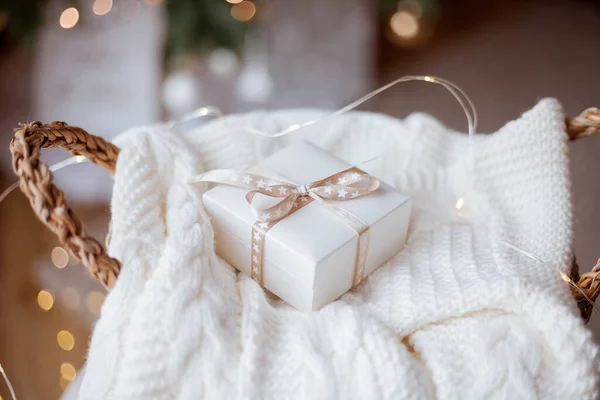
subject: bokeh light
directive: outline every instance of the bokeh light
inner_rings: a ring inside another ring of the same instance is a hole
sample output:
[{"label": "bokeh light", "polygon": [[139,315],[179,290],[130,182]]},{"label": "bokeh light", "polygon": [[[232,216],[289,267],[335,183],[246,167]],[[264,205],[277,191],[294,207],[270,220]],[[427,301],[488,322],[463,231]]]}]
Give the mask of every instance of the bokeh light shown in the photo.
[{"label": "bokeh light", "polygon": [[66,308],[73,310],[78,308],[80,301],[80,296],[78,291],[74,288],[70,287],[65,287],[67,288],[62,289],[60,295],[61,293],[61,298],[62,302]]},{"label": "bokeh light", "polygon": [[61,364],[60,369],[61,376],[66,380],[70,382],[72,382],[75,378],[77,374],[75,368],[71,363],[65,362]]},{"label": "bokeh light", "polygon": [[73,336],[70,332],[65,330],[62,330],[58,332],[57,337],[57,342],[60,347],[64,350],[69,351],[73,349],[74,348],[75,340]]},{"label": "bokeh light", "polygon": [[61,27],[65,29],[70,29],[74,27],[78,23],[79,19],[79,11],[75,7],[71,7],[64,10],[61,15],[59,21]]},{"label": "bokeh light", "polygon": [[71,382],[67,380],[61,375],[59,379],[59,383],[61,390],[63,390],[64,391]]},{"label": "bokeh light", "polygon": [[93,291],[88,294],[86,300],[86,304],[89,311],[94,315],[98,317],[100,315],[100,311],[103,303],[105,299],[105,295],[102,293],[97,291]]},{"label": "bokeh light", "polygon": [[40,308],[46,311],[50,310],[52,307],[54,303],[54,301],[53,297],[49,292],[45,290],[41,290],[38,294],[37,299],[38,304]]},{"label": "bokeh light", "polygon": [[406,11],[397,11],[391,18],[390,23],[390,27],[395,34],[399,37],[404,39],[408,39],[413,38],[418,34],[419,30],[419,23],[417,18],[412,14]]},{"label": "bokeh light", "polygon": [[232,7],[230,13],[233,18],[239,21],[245,22],[251,20],[254,16],[256,12],[256,8],[254,4],[250,1],[242,1]]},{"label": "bokeh light", "polygon": [[121,3],[120,8],[120,17],[126,21],[130,21],[136,18],[140,12],[142,8],[141,3],[137,0],[128,0]]},{"label": "bokeh light", "polygon": [[60,269],[64,268],[68,263],[69,261],[69,255],[68,253],[64,248],[60,247],[56,247],[52,250],[51,255],[51,259],[54,266]]},{"label": "bokeh light", "polygon": [[113,5],[113,0],[95,0],[94,4],[93,5],[93,12],[97,15],[104,15],[108,13],[112,9]]},{"label": "bokeh light", "polygon": [[1,31],[5,30],[8,26],[10,21],[10,14],[6,11],[0,11],[0,31]]}]

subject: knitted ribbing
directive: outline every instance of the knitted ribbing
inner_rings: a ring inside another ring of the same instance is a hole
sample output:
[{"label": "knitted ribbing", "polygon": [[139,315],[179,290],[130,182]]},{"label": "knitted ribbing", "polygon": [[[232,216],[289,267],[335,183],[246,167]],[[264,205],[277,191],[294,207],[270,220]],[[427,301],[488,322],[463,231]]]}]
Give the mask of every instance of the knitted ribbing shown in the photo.
[{"label": "knitted ribbing", "polygon": [[[476,137],[474,175],[467,174],[466,136],[450,131],[430,116],[415,114],[402,121],[370,113],[351,113],[312,127],[304,136],[354,164],[378,155],[378,159],[362,167],[416,199],[406,248],[357,287],[318,312],[302,313],[267,295],[252,279],[237,274],[214,254],[213,234],[201,201],[202,188],[188,184],[191,176],[213,168],[247,168],[294,138],[267,139],[250,136],[240,128],[246,124],[273,131],[323,114],[311,111],[263,112],[227,117],[190,132],[173,132],[161,125],[127,132],[118,139],[120,154],[115,178],[111,254],[124,262],[121,275],[104,306],[91,342],[87,373],[81,389],[81,399],[214,398],[268,399],[293,398],[329,399],[336,398],[442,398],[446,399],[515,398],[596,398],[598,354],[566,286],[556,271],[519,255],[502,244],[507,241],[552,262],[557,267],[568,271],[571,254],[572,226],[567,150],[561,106],[554,100],[543,100],[533,109],[491,135]],[[452,209],[458,195],[465,195],[464,216],[458,217]]]}]

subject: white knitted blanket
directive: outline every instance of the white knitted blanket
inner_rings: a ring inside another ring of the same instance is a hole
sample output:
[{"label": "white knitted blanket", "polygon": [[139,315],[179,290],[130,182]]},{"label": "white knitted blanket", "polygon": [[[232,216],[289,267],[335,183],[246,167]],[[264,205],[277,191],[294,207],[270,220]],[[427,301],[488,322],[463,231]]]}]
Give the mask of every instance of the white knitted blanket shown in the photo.
[{"label": "white knitted blanket", "polygon": [[561,106],[554,100],[548,99],[492,135],[476,135],[474,188],[465,197],[464,218],[457,218],[452,208],[465,181],[466,136],[451,131],[427,115],[414,114],[402,121],[371,113],[351,113],[312,127],[304,136],[352,163],[379,156],[363,168],[413,197],[415,206],[405,249],[342,298],[314,313],[302,313],[266,295],[254,281],[238,273],[214,254],[213,232],[201,201],[202,189],[187,183],[191,177],[211,168],[247,168],[295,138],[265,139],[246,134],[239,127],[250,124],[271,131],[321,115],[311,111],[260,112],[227,117],[190,132],[174,132],[161,125],[124,132],[115,142],[122,150],[118,160],[112,204],[112,239],[109,252],[124,263],[118,282],[108,296],[91,341],[87,371],[80,393],[80,399],[430,399],[592,399],[597,396],[598,352],[582,322],[568,288],[555,270],[524,257],[502,244],[505,240],[553,263],[557,267],[568,273],[572,254],[572,220],[567,148]]}]

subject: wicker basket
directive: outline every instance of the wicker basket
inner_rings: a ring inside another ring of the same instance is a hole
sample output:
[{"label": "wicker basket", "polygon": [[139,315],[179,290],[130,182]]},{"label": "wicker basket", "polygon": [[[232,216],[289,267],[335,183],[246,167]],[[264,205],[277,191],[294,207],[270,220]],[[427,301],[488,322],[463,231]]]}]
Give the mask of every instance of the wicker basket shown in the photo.
[{"label": "wicker basket", "polygon": [[[57,235],[60,241],[78,259],[83,263],[93,277],[97,279],[109,289],[113,286],[121,268],[120,261],[109,256],[103,246],[95,239],[89,236],[80,220],[67,205],[63,192],[54,185],[52,173],[47,164],[41,161],[40,154],[42,148],[62,148],[74,155],[87,157],[91,162],[101,165],[109,171],[114,172],[119,151],[118,147],[77,127],[73,127],[63,122],[53,122],[49,124],[34,122],[17,127],[10,145],[14,170],[20,180],[20,188],[29,199],[32,207],[39,219]],[[577,302],[583,318],[588,321],[594,308],[587,298],[595,301],[600,292],[600,261],[592,270],[579,277],[577,264],[573,259],[571,278],[580,290],[573,288],[572,292]],[[566,120],[566,133],[571,141],[600,132],[600,108],[589,108],[575,118]],[[110,238],[110,230],[107,243]]]}]

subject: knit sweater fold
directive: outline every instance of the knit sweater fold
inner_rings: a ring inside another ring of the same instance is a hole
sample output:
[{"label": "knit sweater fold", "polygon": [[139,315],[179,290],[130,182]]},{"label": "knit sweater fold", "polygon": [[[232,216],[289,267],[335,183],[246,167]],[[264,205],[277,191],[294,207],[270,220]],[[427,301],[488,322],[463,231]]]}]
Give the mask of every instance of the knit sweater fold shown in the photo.
[{"label": "knit sweater fold", "polygon": [[[356,112],[330,118],[295,135],[276,139],[258,138],[241,129],[247,126],[273,131],[326,114],[318,111],[299,110],[242,114],[216,120],[192,131],[179,132],[161,124],[124,132],[115,142],[121,149],[116,171],[112,208],[112,237],[109,252],[123,262],[122,274],[107,299],[91,340],[87,371],[80,393],[80,399],[183,399],[212,398],[267,399],[480,399],[484,398],[513,399],[596,399],[598,381],[598,351],[580,317],[574,300],[557,270],[568,272],[572,255],[572,220],[567,148],[561,107],[554,99],[547,99],[491,135],[475,135],[472,169],[467,136],[448,129],[429,115],[414,114],[402,121],[376,114]],[[214,236],[202,202],[203,187],[188,183],[197,173],[216,168],[246,169],[291,141],[304,138],[355,164],[377,156],[362,168],[415,198],[408,238],[403,250],[347,294],[316,312],[302,313],[264,292],[253,280],[237,272],[214,254]],[[538,263],[507,247],[507,242],[548,261],[549,265]],[[458,196],[465,201],[459,213],[454,207]]]}]

